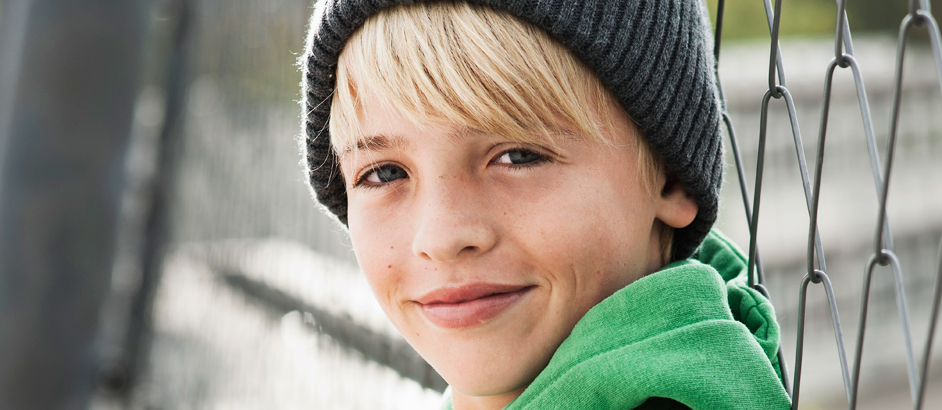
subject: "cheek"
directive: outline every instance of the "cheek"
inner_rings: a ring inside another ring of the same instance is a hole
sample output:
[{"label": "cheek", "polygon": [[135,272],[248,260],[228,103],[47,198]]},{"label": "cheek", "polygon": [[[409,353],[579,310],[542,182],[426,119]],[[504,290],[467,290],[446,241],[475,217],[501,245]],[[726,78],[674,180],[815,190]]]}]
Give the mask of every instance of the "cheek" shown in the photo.
[{"label": "cheek", "polygon": [[366,219],[361,216],[369,213],[358,212],[355,208],[351,208],[348,214],[348,223],[351,242],[358,262],[378,302],[389,317],[393,318],[398,307],[397,296],[400,285],[403,281],[403,262],[400,257],[404,251],[408,251],[408,244],[402,242],[395,227],[390,226],[389,219],[375,218]]},{"label": "cheek", "polygon": [[642,275],[647,267],[647,244],[654,218],[652,208],[636,190],[617,189],[622,181],[615,180],[610,183],[594,174],[592,183],[573,183],[570,190],[558,190],[556,194],[524,202],[526,206],[519,208],[509,223],[513,226],[508,232],[517,237],[545,274],[545,280],[551,283],[556,298],[568,300],[577,316]]}]

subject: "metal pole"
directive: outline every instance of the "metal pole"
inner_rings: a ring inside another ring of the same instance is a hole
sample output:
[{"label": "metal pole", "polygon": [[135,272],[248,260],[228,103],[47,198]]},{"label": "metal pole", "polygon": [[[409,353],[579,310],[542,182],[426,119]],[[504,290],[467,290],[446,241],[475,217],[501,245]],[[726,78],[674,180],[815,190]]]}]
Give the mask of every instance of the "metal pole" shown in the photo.
[{"label": "metal pole", "polygon": [[124,181],[123,171],[149,13],[149,0],[77,0],[68,2],[47,0],[7,1],[0,30],[5,42],[10,31],[20,35],[20,44],[0,43],[0,91],[9,92],[0,97],[0,137],[0,409],[86,409],[96,368],[94,344],[101,304],[109,290],[120,199]]}]

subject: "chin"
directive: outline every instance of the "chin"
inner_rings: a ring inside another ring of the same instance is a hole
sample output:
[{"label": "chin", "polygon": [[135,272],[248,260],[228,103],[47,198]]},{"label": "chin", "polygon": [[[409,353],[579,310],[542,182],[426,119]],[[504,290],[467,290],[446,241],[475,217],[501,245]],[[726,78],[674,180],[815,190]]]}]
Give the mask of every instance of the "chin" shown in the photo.
[{"label": "chin", "polygon": [[[416,349],[439,373],[453,389],[467,396],[496,396],[521,390],[530,384],[547,364],[556,348],[513,338],[506,338],[508,332],[497,329],[488,337],[480,337],[480,332],[468,332],[469,334],[436,335],[425,340],[417,341],[410,341]],[[495,335],[503,340],[494,340]],[[437,332],[429,332],[429,336]]]},{"label": "chin", "polygon": [[532,372],[533,374],[524,373],[517,369],[510,369],[506,366],[495,366],[480,373],[471,370],[464,374],[460,369],[440,373],[452,389],[468,396],[480,397],[501,395],[515,392],[526,388],[535,378],[539,371]]}]

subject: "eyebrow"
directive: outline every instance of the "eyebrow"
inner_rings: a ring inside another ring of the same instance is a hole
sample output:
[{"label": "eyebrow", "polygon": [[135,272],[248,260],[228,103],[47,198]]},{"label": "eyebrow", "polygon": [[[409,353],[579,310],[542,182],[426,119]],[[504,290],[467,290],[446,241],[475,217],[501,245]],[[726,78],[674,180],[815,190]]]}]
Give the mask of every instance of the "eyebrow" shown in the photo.
[{"label": "eyebrow", "polygon": [[410,145],[409,141],[398,135],[392,135],[378,134],[359,138],[354,146],[349,146],[342,151],[341,156],[344,156],[350,152],[356,150],[373,150],[402,149]]},{"label": "eyebrow", "polygon": [[[344,156],[350,152],[356,150],[373,150],[402,149],[407,148],[411,145],[410,141],[399,135],[376,134],[362,137],[357,140],[356,144],[343,150],[340,156]],[[444,136],[455,143],[464,139],[471,138],[486,134],[488,132],[464,126],[461,126]]]},{"label": "eyebrow", "polygon": [[488,134],[488,132],[481,130],[465,126],[459,126],[457,129],[449,133],[447,136],[450,140],[454,142],[458,142],[464,139],[476,137],[483,135]]}]

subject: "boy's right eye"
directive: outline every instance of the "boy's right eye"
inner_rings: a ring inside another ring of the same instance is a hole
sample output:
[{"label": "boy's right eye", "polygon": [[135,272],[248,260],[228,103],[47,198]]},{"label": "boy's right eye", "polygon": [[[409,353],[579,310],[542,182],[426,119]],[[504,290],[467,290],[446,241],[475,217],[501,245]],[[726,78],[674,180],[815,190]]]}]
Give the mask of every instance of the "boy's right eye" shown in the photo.
[{"label": "boy's right eye", "polygon": [[407,178],[409,176],[404,169],[398,166],[390,164],[385,164],[374,167],[363,173],[354,185],[357,186],[377,186],[389,183],[399,179]]}]

